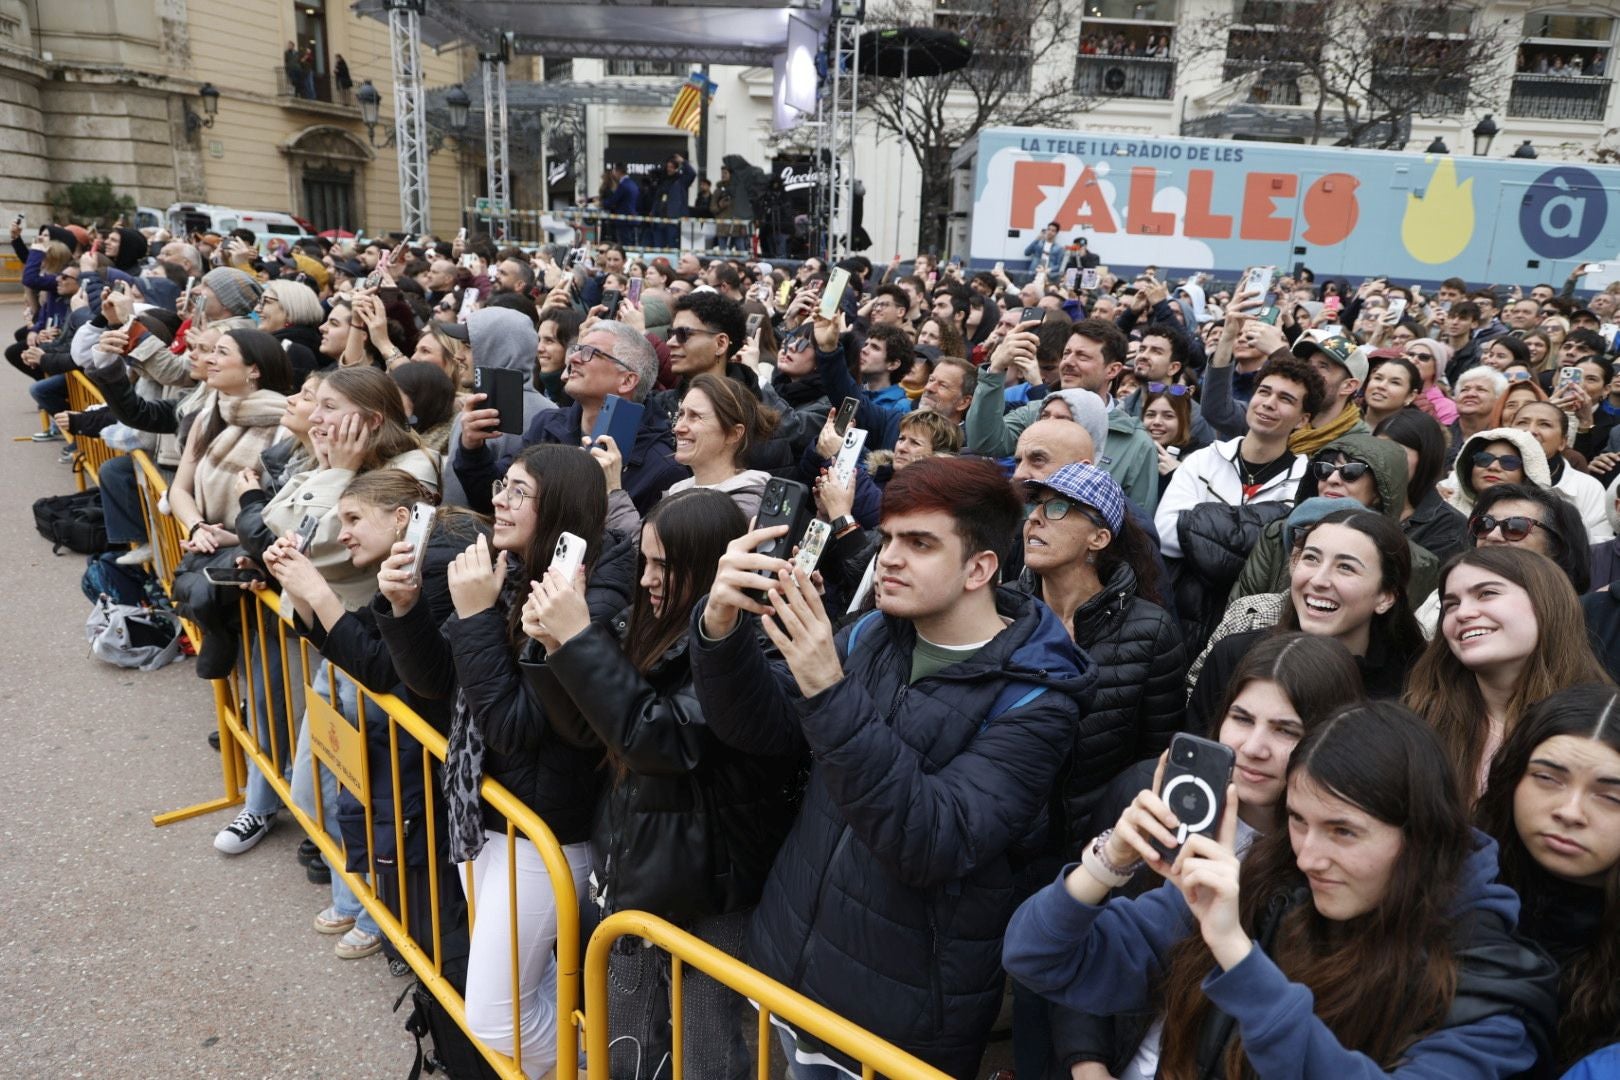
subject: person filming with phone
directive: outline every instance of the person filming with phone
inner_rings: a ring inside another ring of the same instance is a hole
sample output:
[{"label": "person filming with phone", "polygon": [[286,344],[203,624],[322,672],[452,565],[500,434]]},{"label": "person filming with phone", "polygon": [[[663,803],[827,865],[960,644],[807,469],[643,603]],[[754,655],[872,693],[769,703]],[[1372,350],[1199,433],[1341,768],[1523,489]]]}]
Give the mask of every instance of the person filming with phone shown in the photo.
[{"label": "person filming with phone", "polygon": [[[1348,705],[1303,737],[1288,756],[1279,826],[1258,838],[1241,864],[1236,851],[1240,806],[1229,747],[1185,735],[1175,741],[1154,782],[1086,850],[1081,862],[1022,905],[1008,929],[1004,956],[1009,974],[1053,1002],[1101,1015],[1140,1011],[1162,994],[1164,1021],[1157,1070],[1124,1076],[1302,1078],[1442,1077],[1467,1080],[1513,1076],[1532,1066],[1548,1041],[1557,1007],[1557,972],[1549,958],[1514,935],[1520,900],[1498,877],[1496,842],[1471,828],[1458,774],[1434,732],[1409,710],[1381,702]],[[1170,883],[1136,898],[1103,900],[1145,863]]]}]

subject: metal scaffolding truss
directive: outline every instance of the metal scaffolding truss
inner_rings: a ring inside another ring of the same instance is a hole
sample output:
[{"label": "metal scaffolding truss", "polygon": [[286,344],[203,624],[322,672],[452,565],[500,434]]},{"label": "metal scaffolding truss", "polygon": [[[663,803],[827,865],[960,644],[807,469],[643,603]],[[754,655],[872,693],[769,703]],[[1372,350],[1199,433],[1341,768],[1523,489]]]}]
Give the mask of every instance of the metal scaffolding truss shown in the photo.
[{"label": "metal scaffolding truss", "polygon": [[832,25],[829,44],[828,70],[817,98],[817,158],[821,168],[821,182],[818,194],[818,217],[827,231],[826,252],[834,259],[852,252],[854,231],[853,188],[855,174],[855,122],[859,104],[858,72],[861,24],[857,18],[840,16]]},{"label": "metal scaffolding truss", "polygon": [[427,232],[429,218],[428,147],[420,54],[420,18],[424,8],[424,0],[383,0],[387,8],[393,66],[394,107],[396,130],[396,158],[398,166],[402,227],[406,233],[419,234]]},{"label": "metal scaffolding truss", "polygon": [[497,241],[506,239],[509,209],[509,164],[508,160],[509,130],[507,87],[507,72],[509,52],[504,38],[498,51],[480,53],[483,99],[486,175],[487,192],[491,202],[490,233]]}]

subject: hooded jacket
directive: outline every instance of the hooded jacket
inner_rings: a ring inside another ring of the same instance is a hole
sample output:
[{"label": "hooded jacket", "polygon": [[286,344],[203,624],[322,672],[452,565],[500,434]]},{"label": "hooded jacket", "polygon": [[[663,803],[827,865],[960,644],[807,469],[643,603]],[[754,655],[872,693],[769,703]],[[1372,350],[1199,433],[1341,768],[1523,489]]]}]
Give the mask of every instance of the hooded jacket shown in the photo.
[{"label": "hooded jacket", "polygon": [[289,325],[271,334],[281,343],[294,372],[294,385],[301,385],[311,372],[328,365],[329,361],[320,351],[321,340],[319,331],[316,327],[304,325]]},{"label": "hooded jacket", "polygon": [[[1344,435],[1325,447],[1318,454],[1339,451],[1349,460],[1364,462],[1372,467],[1380,505],[1374,508],[1399,526],[1409,480],[1404,449],[1392,441],[1363,434]],[[1289,560],[1283,536],[1285,519],[1268,524],[1229,595],[1229,601],[1259,593],[1285,592],[1288,588]],[[1437,582],[1439,562],[1435,555],[1408,538],[1408,545],[1413,564],[1407,592],[1414,602],[1432,592]],[[1307,469],[1299,484],[1296,495],[1296,506],[1318,495],[1319,482],[1313,470]]]},{"label": "hooded jacket", "polygon": [[[533,376],[537,363],[537,332],[529,317],[514,309],[495,307],[474,311],[467,321],[472,365],[518,371],[523,374],[523,417],[526,432],[530,430],[541,413],[556,409],[557,405],[533,387]],[[470,498],[460,476],[459,460],[464,451],[460,444],[462,413],[457,411],[451,428],[450,445],[457,461],[457,468],[446,471],[443,496],[445,504],[470,506],[487,511],[490,497],[486,480],[480,498]],[[531,442],[526,435],[500,434],[484,444],[483,452],[498,460],[507,461]]]},{"label": "hooded jacket", "polygon": [[[1234,1022],[1223,1038],[1217,1014],[1199,1042],[1199,1077],[1224,1077],[1223,1055],[1231,1035],[1240,1036],[1249,1065],[1259,1077],[1332,1077],[1336,1080],[1386,1080],[1389,1076],[1485,1078],[1513,1076],[1531,1067],[1550,1036],[1557,1009],[1557,971],[1549,958],[1514,934],[1520,901],[1510,888],[1498,882],[1496,842],[1475,831],[1476,846],[1460,872],[1450,910],[1454,924],[1453,946],[1459,969],[1456,990],[1444,1025],[1411,1043],[1393,1075],[1361,1053],[1348,1050],[1314,1014],[1312,993],[1285,975],[1260,944],[1229,970],[1212,969],[1201,987],[1216,1009]],[[1175,945],[1198,929],[1179,889],[1168,883],[1140,897],[1087,906],[1069,897],[1061,878],[1022,904],[1008,928],[1004,956],[1007,971],[1030,989],[1066,1007],[1100,1015],[1154,1008],[1159,980]],[[1296,893],[1275,898],[1278,919],[1290,904],[1310,901]]]},{"label": "hooded jacket", "polygon": [[121,239],[118,254],[112,261],[114,268],[127,274],[133,275],[137,273],[142,262],[147,256],[149,247],[147,239],[139,230],[127,227],[120,227],[115,230]]},{"label": "hooded jacket", "polygon": [[695,606],[691,642],[694,685],[710,728],[720,740],[751,754],[774,756],[810,751],[814,760],[803,804],[770,873],[749,931],[749,957],[761,971],[956,1077],[974,1073],[1005,988],[998,943],[1018,893],[1010,849],[1037,834],[1050,792],[1096,680],[1095,666],[1074,645],[1050,608],[1005,587],[995,597],[998,612],[1010,623],[972,658],[910,682],[917,632],[910,622],[872,612],[837,634],[835,642],[845,675],[837,684],[808,699],[801,696],[785,663],[771,663],[747,621],[719,642],[701,636],[702,600]]},{"label": "hooded jacket", "polygon": [[1526,431],[1510,428],[1492,428],[1477,433],[1466,440],[1459,451],[1450,480],[1452,491],[1447,497],[1448,503],[1466,516],[1471,512],[1478,494],[1473,487],[1471,477],[1472,468],[1471,459],[1474,453],[1492,441],[1505,441],[1513,444],[1523,460],[1523,470],[1526,481],[1542,488],[1552,488],[1551,472],[1544,452],[1535,438]]},{"label": "hooded jacket", "polygon": [[[1068,847],[1064,858],[1079,858],[1078,845],[1091,838],[1079,829],[1109,781],[1133,761],[1158,755],[1182,727],[1185,693],[1183,682],[1190,659],[1178,622],[1161,606],[1138,594],[1138,578],[1128,563],[1117,563],[1100,592],[1078,608],[1073,617],[1074,642],[1094,662],[1098,678],[1089,708],[1073,732],[1072,757],[1059,784],[1066,817],[1058,825]],[[1016,587],[1039,598],[1040,580],[1026,567]]]}]

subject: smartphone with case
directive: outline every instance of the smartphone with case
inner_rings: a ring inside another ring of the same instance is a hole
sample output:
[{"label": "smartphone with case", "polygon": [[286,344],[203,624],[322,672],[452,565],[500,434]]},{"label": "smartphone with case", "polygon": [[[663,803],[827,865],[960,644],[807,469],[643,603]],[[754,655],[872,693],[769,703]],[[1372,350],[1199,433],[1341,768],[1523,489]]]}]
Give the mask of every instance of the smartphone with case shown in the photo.
[{"label": "smartphone with case", "polygon": [[1277,268],[1273,266],[1259,266],[1250,268],[1246,273],[1239,291],[1252,294],[1261,298],[1267,298],[1277,282],[1279,277]]},{"label": "smartphone with case", "polygon": [[1400,297],[1393,297],[1389,299],[1384,321],[1387,325],[1394,326],[1399,324],[1405,313],[1408,301]]},{"label": "smartphone with case", "polygon": [[410,582],[420,587],[432,527],[437,509],[433,504],[426,502],[418,502],[413,505],[411,518],[402,539],[412,545],[412,560],[410,568]]},{"label": "smartphone with case", "polygon": [[805,535],[794,558],[794,565],[807,576],[814,572],[827,541],[831,534],[831,525],[827,522],[816,518],[807,526]]},{"label": "smartphone with case", "polygon": [[757,515],[755,529],[784,525],[788,526],[788,533],[764,543],[757,549],[757,553],[785,561],[791,558],[794,547],[799,545],[814,514],[814,505],[809,488],[800,482],[774,477],[766,483]]},{"label": "smartphone with case", "polygon": [[626,297],[633,307],[639,306],[644,285],[642,278],[631,278],[627,285]]},{"label": "smartphone with case", "polygon": [[746,336],[750,338],[757,332],[763,321],[764,315],[756,312],[748,315],[746,322]]},{"label": "smartphone with case", "polygon": [[1073,291],[1075,287],[1080,274],[1080,268],[1071,266],[1065,270],[1063,280],[1063,289],[1066,291]]},{"label": "smartphone with case", "polygon": [[1100,274],[1098,268],[1086,268],[1081,271],[1080,280],[1080,285],[1083,290],[1094,290],[1100,287]]},{"label": "smartphone with case", "polygon": [[833,319],[840,312],[844,293],[847,288],[850,278],[848,271],[842,268],[835,268],[831,272],[826,286],[822,294],[817,312],[822,319]]},{"label": "smartphone with case", "polygon": [[1222,743],[1180,732],[1172,738],[1158,794],[1180,823],[1176,846],[1167,848],[1156,840],[1149,840],[1169,864],[1173,862],[1187,838],[1193,835],[1217,836],[1224,811],[1227,792],[1235,764],[1235,752]]},{"label": "smartphone with case", "polygon": [[583,565],[588,545],[580,536],[564,531],[559,537],[552,558],[549,569],[558,571],[566,582],[573,583]]},{"label": "smartphone with case", "polygon": [[1555,400],[1566,393],[1572,388],[1581,389],[1583,381],[1581,369],[1577,366],[1563,366],[1558,369],[1556,380],[1551,397]]},{"label": "smartphone with case", "polygon": [[590,434],[592,442],[604,435],[612,438],[622,457],[627,458],[634,446],[641,424],[644,411],[644,405],[614,395],[606,395]]},{"label": "smartphone with case", "polygon": [[296,531],[297,537],[295,548],[299,554],[307,554],[319,527],[319,519],[311,514],[305,514],[301,519]]},{"label": "smartphone with case", "polygon": [[858,411],[859,399],[853,396],[844,398],[834,419],[834,430],[842,437],[846,434]]},{"label": "smartphone with case", "polygon": [[253,568],[221,567],[204,567],[203,572],[206,580],[215,585],[233,585],[267,581],[266,576],[263,572]]},{"label": "smartphone with case", "polygon": [[616,319],[624,296],[618,289],[606,290],[602,293],[602,303],[605,308],[604,318],[610,320]]},{"label": "smartphone with case", "polygon": [[842,445],[831,469],[832,478],[841,486],[848,485],[853,477],[867,437],[867,432],[863,429],[851,427],[846,431]]},{"label": "smartphone with case", "polygon": [[481,366],[475,367],[473,390],[486,395],[484,407],[499,410],[498,430],[503,434],[522,435],[524,430],[523,394],[525,381],[523,372],[511,369]]},{"label": "smartphone with case", "polygon": [[1027,306],[1022,308],[1019,318],[1019,324],[1032,322],[1039,323],[1043,321],[1045,313],[1044,309],[1038,306]]}]

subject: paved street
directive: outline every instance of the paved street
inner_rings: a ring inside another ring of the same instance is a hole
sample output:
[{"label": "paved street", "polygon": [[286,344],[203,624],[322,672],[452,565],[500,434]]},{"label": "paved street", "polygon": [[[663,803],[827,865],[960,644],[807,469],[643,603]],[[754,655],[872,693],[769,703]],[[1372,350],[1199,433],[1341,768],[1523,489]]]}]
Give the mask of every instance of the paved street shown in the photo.
[{"label": "paved street", "polygon": [[[415,1046],[390,1008],[408,980],[391,978],[381,954],[359,961],[340,961],[309,923],[329,898],[295,863],[296,829],[284,827],[243,857],[228,859],[212,850],[211,837],[231,816],[225,811],[157,830],[150,815],[215,797],[221,788],[218,758],[204,740],[212,724],[210,692],[188,660],[153,674],[123,671],[89,658],[82,628],[89,606],[78,587],[84,556],[54,556],[33,528],[30,506],[37,497],[72,490],[70,469],[55,464],[60,445],[11,441],[39,428],[21,379],[7,368],[0,401],[0,570],[0,729],[5,741],[0,817],[0,1076],[38,1078],[265,1077],[398,1079],[410,1069]],[[21,306],[9,297],[0,302],[0,326],[20,324]]]}]

